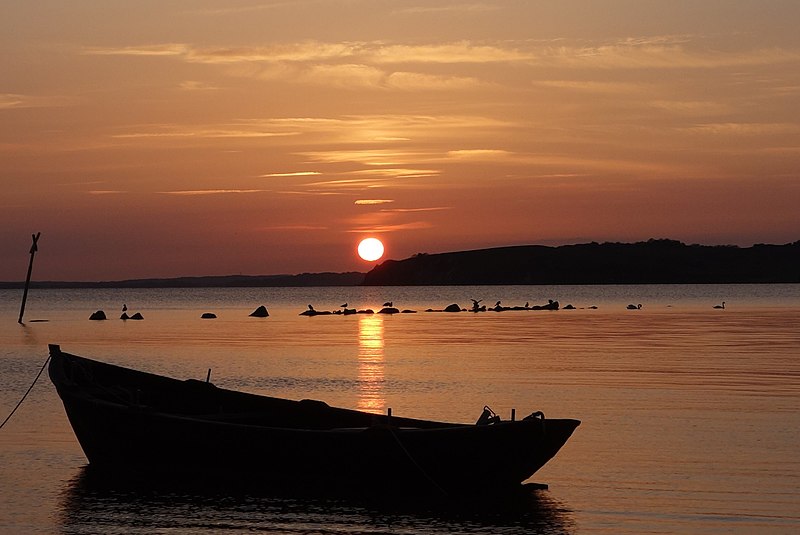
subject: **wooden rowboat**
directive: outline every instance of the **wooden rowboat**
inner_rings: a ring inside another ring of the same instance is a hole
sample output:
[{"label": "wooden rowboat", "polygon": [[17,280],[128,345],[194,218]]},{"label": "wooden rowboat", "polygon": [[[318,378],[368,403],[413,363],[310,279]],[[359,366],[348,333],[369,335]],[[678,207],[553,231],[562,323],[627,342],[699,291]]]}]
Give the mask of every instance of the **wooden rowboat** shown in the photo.
[{"label": "wooden rowboat", "polygon": [[449,495],[514,490],[558,453],[580,422],[572,419],[546,419],[539,413],[518,421],[494,421],[488,425],[449,423],[377,414],[328,406],[325,402],[310,400],[295,401],[222,389],[209,382],[174,379],[117,366],[63,352],[58,345],[50,345],[49,375],[64,405],[70,423],[93,471],[114,477],[131,477],[138,480],[202,484],[219,483],[275,489],[312,489],[316,492],[408,490]]}]

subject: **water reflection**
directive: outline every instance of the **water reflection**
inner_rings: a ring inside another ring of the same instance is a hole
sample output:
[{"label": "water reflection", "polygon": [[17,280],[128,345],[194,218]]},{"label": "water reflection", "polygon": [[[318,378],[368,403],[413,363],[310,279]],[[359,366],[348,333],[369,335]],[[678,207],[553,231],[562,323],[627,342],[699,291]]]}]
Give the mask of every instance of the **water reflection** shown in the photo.
[{"label": "water reflection", "polygon": [[513,535],[525,533],[554,534],[574,533],[576,528],[572,512],[554,499],[545,491],[532,491],[494,501],[465,504],[433,504],[429,503],[364,501],[282,496],[169,487],[146,488],[128,485],[100,478],[85,466],[66,486],[60,497],[58,517],[62,534],[115,534],[175,532],[200,534],[269,532],[290,533],[405,533],[410,535],[440,533],[486,534],[503,533]]},{"label": "water reflection", "polygon": [[358,384],[359,388],[358,409],[375,413],[383,413],[385,404],[384,389],[384,332],[383,317],[379,315],[364,315],[359,318]]}]

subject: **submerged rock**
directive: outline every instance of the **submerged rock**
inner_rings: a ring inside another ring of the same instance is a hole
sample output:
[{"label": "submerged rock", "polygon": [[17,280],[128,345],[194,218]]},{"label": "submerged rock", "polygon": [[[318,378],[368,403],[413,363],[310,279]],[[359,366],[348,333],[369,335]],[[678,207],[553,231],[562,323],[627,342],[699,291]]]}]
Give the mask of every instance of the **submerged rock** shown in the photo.
[{"label": "submerged rock", "polygon": [[207,312],[208,313],[204,313],[201,315],[201,319],[213,319],[217,318],[216,314]]},{"label": "submerged rock", "polygon": [[254,317],[268,317],[269,315],[267,308],[263,305],[262,305],[257,308],[251,313],[250,312],[249,316]]},{"label": "submerged rock", "polygon": [[449,305],[444,309],[444,312],[459,312],[461,311],[461,307],[457,304],[454,303]]},{"label": "submerged rock", "polygon": [[89,318],[91,320],[106,320],[107,318],[105,312],[102,310],[97,310],[97,311],[91,314]]},{"label": "submerged rock", "polygon": [[138,312],[134,314],[128,319],[135,320],[142,320],[144,319],[141,313]]}]

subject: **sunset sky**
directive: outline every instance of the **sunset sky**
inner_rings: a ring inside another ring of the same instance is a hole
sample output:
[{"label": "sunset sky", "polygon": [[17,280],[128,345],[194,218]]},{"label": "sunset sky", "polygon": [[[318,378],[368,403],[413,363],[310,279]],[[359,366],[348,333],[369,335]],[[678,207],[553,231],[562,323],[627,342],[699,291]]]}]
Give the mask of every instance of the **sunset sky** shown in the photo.
[{"label": "sunset sky", "polygon": [[793,0],[534,0],[485,1],[291,0],[8,1],[0,8],[0,280],[24,280],[32,232],[42,232],[33,278],[40,280],[113,280],[150,277],[368,270],[373,266],[355,255],[359,239],[377,235],[386,245],[386,258],[402,259],[415,254],[521,244],[559,244],[663,238],[706,244],[788,243],[800,238],[800,2]]}]

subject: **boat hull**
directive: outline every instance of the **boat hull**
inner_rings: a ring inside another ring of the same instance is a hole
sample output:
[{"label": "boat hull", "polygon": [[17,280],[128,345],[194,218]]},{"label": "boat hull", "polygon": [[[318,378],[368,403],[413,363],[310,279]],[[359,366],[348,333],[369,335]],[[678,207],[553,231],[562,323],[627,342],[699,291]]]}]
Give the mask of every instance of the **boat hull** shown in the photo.
[{"label": "boat hull", "polygon": [[93,470],[107,474],[144,480],[195,483],[211,482],[276,489],[288,488],[338,491],[357,489],[421,489],[444,494],[509,489],[519,486],[556,454],[579,424],[578,420],[538,418],[481,426],[392,417],[330,407],[320,401],[292,401],[220,389],[209,383],[176,380],[127,369],[64,353],[52,345],[49,372],[77,438]]}]

